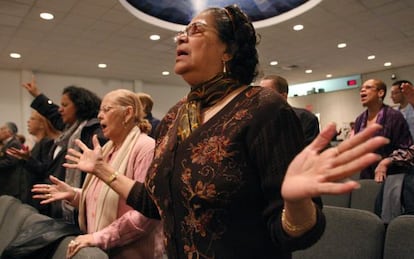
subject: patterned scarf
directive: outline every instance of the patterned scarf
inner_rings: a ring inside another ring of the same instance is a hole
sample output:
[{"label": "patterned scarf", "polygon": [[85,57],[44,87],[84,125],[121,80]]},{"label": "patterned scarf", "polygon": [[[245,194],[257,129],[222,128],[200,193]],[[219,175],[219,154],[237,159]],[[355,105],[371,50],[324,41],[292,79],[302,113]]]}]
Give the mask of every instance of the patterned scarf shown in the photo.
[{"label": "patterned scarf", "polygon": [[201,110],[212,106],[217,103],[233,91],[242,85],[235,79],[227,77],[225,73],[219,73],[218,75],[208,81],[192,87],[190,92],[187,96],[187,102],[182,106],[178,112],[177,120],[177,133],[178,141],[180,142],[186,139],[201,123]]}]

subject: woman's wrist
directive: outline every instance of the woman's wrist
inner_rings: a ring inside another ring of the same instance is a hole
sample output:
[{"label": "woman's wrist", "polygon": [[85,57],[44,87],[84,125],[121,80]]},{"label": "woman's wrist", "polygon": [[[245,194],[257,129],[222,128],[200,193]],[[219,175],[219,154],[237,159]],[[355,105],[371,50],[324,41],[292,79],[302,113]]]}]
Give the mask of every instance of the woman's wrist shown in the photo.
[{"label": "woman's wrist", "polygon": [[117,178],[119,174],[118,171],[114,171],[110,176],[106,182],[107,185],[111,185]]},{"label": "woman's wrist", "polygon": [[106,183],[110,180],[112,176],[115,172],[116,170],[112,168],[109,164],[105,163],[98,167],[97,167],[93,173],[94,175]]},{"label": "woman's wrist", "polygon": [[78,202],[78,192],[75,187],[71,187],[71,191],[73,196],[72,197],[70,201],[69,199],[70,204],[75,207],[77,206]]},{"label": "woman's wrist", "polygon": [[296,237],[302,235],[308,231],[313,228],[316,223],[317,219],[317,209],[315,205],[311,199],[298,203],[286,203],[281,215],[281,220],[282,226],[286,233],[292,236]]}]

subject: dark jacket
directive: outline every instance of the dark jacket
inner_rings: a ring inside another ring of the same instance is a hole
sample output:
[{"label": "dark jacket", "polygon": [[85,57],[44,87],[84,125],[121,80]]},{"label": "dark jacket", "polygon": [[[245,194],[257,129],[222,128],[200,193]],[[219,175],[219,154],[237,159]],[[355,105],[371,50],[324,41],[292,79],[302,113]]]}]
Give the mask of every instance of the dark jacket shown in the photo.
[{"label": "dark jacket", "polygon": [[24,171],[20,168],[19,164],[19,160],[10,156],[6,154],[6,150],[13,147],[19,149],[21,148],[21,144],[17,138],[14,137],[6,143],[4,145],[0,150],[0,195],[10,195],[20,199],[19,195],[21,190],[20,184],[20,180]]},{"label": "dark jacket", "polygon": [[[32,101],[31,106],[34,109],[49,120],[56,129],[60,130],[64,130],[66,126],[62,119],[61,115],[58,110],[60,108],[44,95],[42,93]],[[67,146],[62,147],[62,148],[53,160],[53,155],[57,145],[53,145],[50,150],[50,161],[47,166],[45,177],[45,182],[49,182],[48,177],[49,175],[53,175],[61,180],[65,180],[66,169],[62,164],[66,162],[65,157],[67,150]],[[93,148],[92,137],[96,134],[101,145],[105,144],[107,140],[103,135],[98,118],[92,118],[86,123],[81,132],[80,140],[90,148]],[[60,218],[60,206],[51,206],[52,208],[44,207],[42,213],[56,218]],[[86,176],[86,173],[82,173],[82,184]]]}]

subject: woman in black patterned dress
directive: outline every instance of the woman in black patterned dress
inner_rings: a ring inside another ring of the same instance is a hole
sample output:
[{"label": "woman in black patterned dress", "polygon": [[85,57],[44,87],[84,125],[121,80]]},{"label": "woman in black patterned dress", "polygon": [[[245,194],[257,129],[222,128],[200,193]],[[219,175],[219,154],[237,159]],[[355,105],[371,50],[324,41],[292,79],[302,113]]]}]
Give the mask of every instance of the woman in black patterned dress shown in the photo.
[{"label": "woman in black patterned dress", "polygon": [[[322,131],[318,138],[302,152],[304,139],[300,124],[291,107],[273,90],[249,85],[257,74],[258,57],[256,47],[257,42],[256,33],[247,16],[236,5],[223,8],[210,8],[197,15],[186,28],[175,37],[177,44],[175,70],[191,87],[190,93],[170,109],[159,125],[154,160],[148,174],[145,185],[133,182],[119,176],[110,186],[127,199],[129,204],[149,217],[161,218],[164,225],[168,258],[290,258],[292,251],[305,248],[316,242],[324,231],[325,221],[320,201],[316,203],[311,199],[325,193],[337,194],[347,192],[357,187],[355,182],[339,183],[335,181],[346,177],[378,159],[375,154],[367,154],[387,141],[382,138],[367,140],[379,127],[374,126],[353,139],[320,153],[335,133],[335,125],[330,125]],[[97,142],[93,151],[78,142],[84,153],[71,150],[67,158],[75,163],[66,165],[90,172],[103,179],[113,179],[114,171],[104,165],[100,156],[100,147]]]}]

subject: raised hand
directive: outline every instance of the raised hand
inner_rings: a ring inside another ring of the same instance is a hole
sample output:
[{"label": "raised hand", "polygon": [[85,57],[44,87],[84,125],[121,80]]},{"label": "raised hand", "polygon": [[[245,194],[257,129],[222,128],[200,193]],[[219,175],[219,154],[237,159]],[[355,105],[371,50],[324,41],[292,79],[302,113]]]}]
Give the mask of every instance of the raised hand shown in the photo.
[{"label": "raised hand", "polygon": [[32,193],[34,193],[33,198],[42,200],[39,204],[47,204],[55,201],[62,200],[72,201],[76,194],[73,188],[69,185],[64,182],[53,176],[48,176],[52,184],[35,184],[32,189]]},{"label": "raised hand", "polygon": [[414,86],[408,83],[402,83],[400,87],[401,87],[403,93],[406,97],[408,101],[411,105],[414,105]]},{"label": "raised hand", "polygon": [[40,93],[39,89],[37,87],[34,76],[33,75],[31,82],[25,83],[22,84],[23,87],[27,89],[26,90],[34,97],[36,97],[41,94]]},{"label": "raised hand", "polygon": [[320,133],[318,137],[299,154],[291,163],[286,174],[282,187],[282,195],[285,201],[294,202],[298,202],[324,194],[340,194],[352,191],[354,189],[359,187],[357,182],[345,179],[380,159],[380,157],[372,152],[390,141],[383,137],[372,137],[382,126],[376,124],[368,127],[363,131],[355,135],[354,137],[344,141],[335,147],[327,149],[322,152],[323,148],[328,144],[336,132],[336,128],[335,124],[330,124]]},{"label": "raised hand", "polygon": [[18,149],[13,147],[8,149],[7,148],[6,153],[9,155],[15,158],[22,160],[28,160],[30,158],[31,154],[28,148],[26,148]]},{"label": "raised hand", "polygon": [[99,143],[98,139],[96,135],[94,135],[92,141],[93,139],[93,144],[94,148],[93,150],[89,149],[81,140],[77,139],[75,142],[76,145],[78,145],[82,152],[80,152],[74,149],[69,149],[67,154],[65,158],[72,163],[64,163],[63,166],[67,168],[73,168],[78,169],[85,172],[91,173],[93,174],[96,170],[103,162],[102,149]]}]

